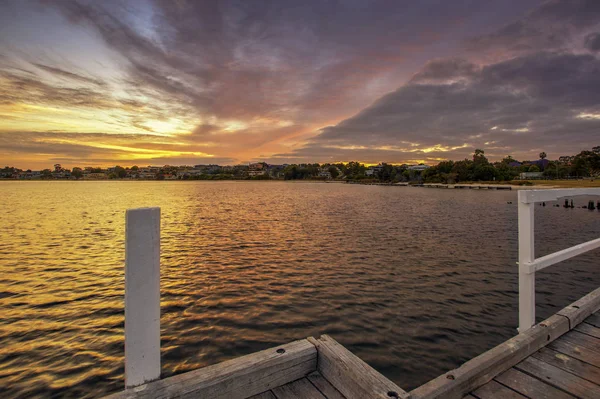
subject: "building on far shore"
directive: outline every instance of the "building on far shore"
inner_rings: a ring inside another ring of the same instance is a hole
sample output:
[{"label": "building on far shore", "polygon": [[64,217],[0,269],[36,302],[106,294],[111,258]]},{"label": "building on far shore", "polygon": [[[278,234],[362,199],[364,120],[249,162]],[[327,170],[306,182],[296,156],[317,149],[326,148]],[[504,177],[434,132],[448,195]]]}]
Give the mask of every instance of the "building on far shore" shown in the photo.
[{"label": "building on far shore", "polygon": [[430,168],[430,166],[422,164],[418,165],[412,165],[407,168],[409,170],[418,171],[422,171],[426,170]]},{"label": "building on far shore", "polygon": [[543,172],[523,172],[519,174],[519,178],[522,180],[531,179],[539,179],[543,178]]},{"label": "building on far shore", "polygon": [[320,168],[318,176],[321,178],[324,178],[328,180],[332,178],[331,171],[330,173],[329,168]]},{"label": "building on far shore", "polygon": [[86,174],[84,174],[84,179],[89,180],[104,180],[108,178],[108,175],[104,172],[90,172]]},{"label": "building on far shore", "polygon": [[265,175],[267,172],[266,164],[262,163],[250,163],[248,169],[248,176],[252,177]]}]

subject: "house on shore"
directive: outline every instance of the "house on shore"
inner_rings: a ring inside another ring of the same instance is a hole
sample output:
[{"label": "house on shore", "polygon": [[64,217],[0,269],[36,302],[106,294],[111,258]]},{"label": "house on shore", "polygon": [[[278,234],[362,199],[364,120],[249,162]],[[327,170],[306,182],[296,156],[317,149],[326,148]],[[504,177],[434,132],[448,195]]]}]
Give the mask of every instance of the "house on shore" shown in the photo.
[{"label": "house on shore", "polygon": [[250,163],[248,169],[248,176],[253,177],[266,175],[267,173],[267,165],[264,163]]}]

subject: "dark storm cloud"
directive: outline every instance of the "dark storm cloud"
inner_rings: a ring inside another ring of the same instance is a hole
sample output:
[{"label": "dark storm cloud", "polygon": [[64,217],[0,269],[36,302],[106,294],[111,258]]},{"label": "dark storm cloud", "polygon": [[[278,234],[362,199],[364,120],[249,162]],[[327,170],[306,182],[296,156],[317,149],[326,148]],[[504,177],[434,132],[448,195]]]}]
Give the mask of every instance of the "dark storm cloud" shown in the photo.
[{"label": "dark storm cloud", "polygon": [[572,40],[574,35],[597,26],[600,20],[600,2],[596,0],[552,0],[535,9],[523,18],[512,23],[493,33],[473,38],[469,43],[469,48],[479,52],[524,52],[546,50],[554,50],[567,47],[572,48],[574,44]]},{"label": "dark storm cloud", "polygon": [[414,76],[411,81],[414,83],[444,83],[473,78],[479,71],[480,67],[464,59],[456,58],[451,59],[437,59],[429,62],[418,72]]},{"label": "dark storm cloud", "polygon": [[585,38],[584,45],[584,47],[592,51],[600,51],[600,34],[599,32],[596,32],[588,34]]},{"label": "dark storm cloud", "polygon": [[[440,145],[453,147],[469,143],[469,149],[493,141],[507,150],[521,151],[528,148],[542,147],[566,140],[580,146],[591,145],[600,130],[600,119],[577,117],[581,114],[600,112],[600,60],[590,55],[536,53],[477,69],[475,65],[468,67],[465,60],[457,70],[457,60],[449,60],[446,67],[442,66],[443,61],[437,61],[436,69],[425,68],[426,73],[417,75],[419,79],[382,98],[369,108],[335,126],[325,128],[303,154],[314,153],[316,143],[323,146],[367,146],[371,147],[394,146],[410,150],[410,143],[417,144],[419,148],[428,148]],[[427,76],[427,80],[444,80],[461,76],[469,79],[449,84],[420,84],[421,76]],[[467,74],[447,73],[466,69]]]},{"label": "dark storm cloud", "polygon": [[[278,154],[278,158],[310,159],[316,155],[334,154],[340,161],[353,154],[359,159],[370,162],[434,158],[458,158],[466,156],[476,148],[487,148],[492,157],[497,158],[510,153],[526,157],[538,149],[556,150],[555,156],[596,146],[600,132],[600,60],[593,54],[561,48],[550,40],[554,33],[544,24],[559,20],[558,33],[569,32],[570,36],[560,37],[563,44],[576,39],[581,41],[574,49],[581,49],[584,40],[578,32],[600,24],[600,2],[578,2],[552,1],[533,11],[526,17],[501,29],[496,33],[473,40],[469,43],[485,44],[490,52],[509,45],[520,49],[519,56],[506,54],[504,59],[483,66],[461,58],[436,59],[428,63],[405,85],[378,100],[371,106],[334,126],[325,127],[307,146],[292,153]],[[596,35],[585,37],[586,48],[594,50]],[[539,52],[538,47],[553,49]],[[537,35],[543,27],[544,37]]]},{"label": "dark storm cloud", "polygon": [[378,1],[349,1],[342,3],[331,1],[302,2],[282,1],[241,2],[235,1],[177,1],[155,0],[152,28],[161,38],[152,38],[135,30],[129,20],[128,10],[122,2],[112,1],[106,3],[50,1],[74,22],[93,26],[107,43],[129,61],[130,83],[135,86],[152,87],[162,95],[193,105],[201,112],[224,118],[251,118],[259,115],[292,119],[316,117],[324,118],[324,108],[330,113],[344,112],[348,105],[364,104],[358,98],[369,84],[383,74],[397,70],[402,61],[424,46],[443,41],[447,31],[462,23],[463,19],[483,11],[478,1],[451,2],[425,1],[417,7],[408,7],[400,2]]},{"label": "dark storm cloud", "polygon": [[[446,1],[433,0],[411,3],[382,0],[313,1],[155,0],[60,1],[40,0],[57,19],[71,21],[66,30],[89,33],[89,41],[110,55],[111,73],[94,75],[92,66],[88,72],[39,57],[29,57],[31,69],[0,69],[0,104],[27,103],[96,108],[102,111],[118,129],[169,130],[170,119],[182,119],[187,133],[164,141],[113,137],[115,143],[140,149],[177,151],[183,144],[192,151],[213,153],[216,159],[245,159],[281,152],[272,159],[394,161],[465,157],[478,145],[493,155],[531,151],[539,147],[575,152],[589,145],[598,128],[599,101],[598,64],[600,1],[589,0]],[[39,79],[49,73],[53,79]],[[311,141],[305,138],[320,132]]]}]

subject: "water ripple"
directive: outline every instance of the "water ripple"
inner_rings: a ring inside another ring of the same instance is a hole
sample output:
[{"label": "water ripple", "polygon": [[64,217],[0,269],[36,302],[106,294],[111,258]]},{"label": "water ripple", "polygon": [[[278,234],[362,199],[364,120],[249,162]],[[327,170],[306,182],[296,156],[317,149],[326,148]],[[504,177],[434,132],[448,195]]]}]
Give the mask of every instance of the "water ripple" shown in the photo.
[{"label": "water ripple", "polygon": [[[330,184],[298,184],[249,182],[1,182],[0,198],[3,214],[0,230],[0,398],[64,397],[69,398],[97,397],[123,388],[124,211],[131,207],[158,206],[162,207],[161,301],[161,329],[163,376],[169,376],[312,335],[329,334],[405,389],[412,389],[514,335],[517,322],[517,225],[515,192],[446,190]],[[600,285],[597,253],[590,253],[537,273],[538,314],[543,318]],[[536,251],[539,256],[600,236],[600,212],[547,207],[536,209]]]}]

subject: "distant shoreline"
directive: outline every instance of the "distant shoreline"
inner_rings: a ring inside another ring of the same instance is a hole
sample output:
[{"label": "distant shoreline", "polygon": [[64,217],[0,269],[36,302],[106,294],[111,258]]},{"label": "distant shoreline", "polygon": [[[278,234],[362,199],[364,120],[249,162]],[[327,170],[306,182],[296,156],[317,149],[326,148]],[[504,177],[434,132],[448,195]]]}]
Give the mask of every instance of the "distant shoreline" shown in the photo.
[{"label": "distant shoreline", "polygon": [[451,184],[439,183],[435,183],[409,184],[404,182],[396,183],[331,180],[307,180],[303,179],[293,180],[271,179],[224,179],[220,180],[198,179],[181,180],[177,179],[159,180],[123,179],[81,179],[77,180],[73,179],[20,179],[0,178],[0,182],[263,182],[272,183],[276,182],[295,183],[323,183],[390,186],[397,186],[417,188],[425,188],[456,189],[452,186],[488,186],[493,187],[497,186],[508,190],[508,186],[512,190],[535,189],[574,188],[591,188],[595,187],[600,188],[600,179],[592,180],[575,180],[537,181],[534,183],[530,181],[531,185],[523,184],[515,184],[496,182],[468,182]]}]

